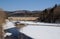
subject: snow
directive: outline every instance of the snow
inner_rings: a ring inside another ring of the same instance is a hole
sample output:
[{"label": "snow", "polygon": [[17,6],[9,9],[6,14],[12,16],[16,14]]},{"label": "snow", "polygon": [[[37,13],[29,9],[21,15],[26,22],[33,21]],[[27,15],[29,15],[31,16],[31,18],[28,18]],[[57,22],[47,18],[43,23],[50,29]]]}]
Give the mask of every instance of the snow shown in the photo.
[{"label": "snow", "polygon": [[13,34],[8,32],[4,34],[4,37],[9,36],[11,36]]},{"label": "snow", "polygon": [[20,30],[21,32],[35,39],[60,39],[60,27],[56,27],[46,26],[35,26],[29,25]]},{"label": "snow", "polygon": [[[60,39],[60,24],[52,24],[52,23],[39,23],[39,22],[23,22],[23,23],[25,23],[25,24],[29,24],[29,25],[27,25],[24,28],[20,29],[20,32],[24,33],[25,34],[35,39]],[[22,23],[22,22],[21,22]]]},{"label": "snow", "polygon": [[14,23],[6,19],[5,21],[7,22],[4,24],[3,25],[3,29],[7,29],[11,28],[16,27]]},{"label": "snow", "polygon": [[35,39],[60,39],[60,24],[56,24],[48,23],[40,23],[42,22],[38,23],[40,22],[35,22],[23,21],[19,21],[20,23],[29,24],[24,27],[20,29],[20,33],[21,32]]},{"label": "snow", "polygon": [[[60,27],[60,24],[56,24],[52,23],[54,24],[50,23],[47,23],[39,22],[27,21],[20,21],[18,22],[30,25],[37,25],[42,26],[40,25],[45,26],[53,26]],[[17,21],[12,21],[15,22]]]}]

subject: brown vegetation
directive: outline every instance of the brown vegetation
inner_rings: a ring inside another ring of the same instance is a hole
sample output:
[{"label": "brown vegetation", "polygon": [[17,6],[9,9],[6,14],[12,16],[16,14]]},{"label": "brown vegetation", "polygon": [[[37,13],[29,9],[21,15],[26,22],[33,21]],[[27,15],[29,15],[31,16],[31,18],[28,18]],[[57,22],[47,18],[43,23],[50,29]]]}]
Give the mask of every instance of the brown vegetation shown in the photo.
[{"label": "brown vegetation", "polygon": [[40,13],[40,18],[37,20],[44,22],[55,23],[56,20],[60,19],[60,6],[56,5],[53,7],[54,8],[48,9],[43,10],[41,14]]},{"label": "brown vegetation", "polygon": [[16,23],[16,27],[19,29],[20,29],[26,26],[25,24],[21,23],[17,24]]},{"label": "brown vegetation", "polygon": [[7,18],[7,14],[1,9],[0,10],[0,39],[4,39],[3,34],[4,36],[4,31],[2,27],[3,27],[2,24],[5,23],[5,19]]},{"label": "brown vegetation", "polygon": [[21,21],[37,21],[35,20],[39,17],[8,17],[8,19],[13,19],[11,20],[18,21],[18,20]]},{"label": "brown vegetation", "polygon": [[15,17],[40,17],[36,20],[39,21],[44,22],[55,23],[58,19],[60,23],[60,5],[57,5],[57,4],[51,8],[43,10],[44,11],[32,11],[22,10],[18,11],[8,12],[9,16],[12,17],[10,16]]}]

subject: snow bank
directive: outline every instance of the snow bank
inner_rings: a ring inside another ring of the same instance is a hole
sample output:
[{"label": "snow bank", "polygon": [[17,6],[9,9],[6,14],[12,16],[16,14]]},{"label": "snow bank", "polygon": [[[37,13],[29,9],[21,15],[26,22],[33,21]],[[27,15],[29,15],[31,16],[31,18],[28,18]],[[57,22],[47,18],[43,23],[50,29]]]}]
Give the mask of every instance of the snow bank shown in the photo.
[{"label": "snow bank", "polygon": [[[27,21],[19,21],[20,23],[29,24],[24,27],[20,29],[20,33],[21,32],[35,39],[60,39],[60,28],[60,24],[56,24],[48,23],[34,22],[29,21],[31,22]],[[59,26],[59,27],[55,27],[55,26]]]},{"label": "snow bank", "polygon": [[35,26],[29,25],[19,30],[21,31],[21,32],[35,39],[60,39],[60,27],[56,27],[46,26]]},{"label": "snow bank", "polygon": [[[30,25],[34,25],[43,26],[53,26],[60,27],[60,24],[50,23],[45,23],[39,22],[27,21],[20,21],[18,22]],[[15,22],[17,21],[12,21]]]}]

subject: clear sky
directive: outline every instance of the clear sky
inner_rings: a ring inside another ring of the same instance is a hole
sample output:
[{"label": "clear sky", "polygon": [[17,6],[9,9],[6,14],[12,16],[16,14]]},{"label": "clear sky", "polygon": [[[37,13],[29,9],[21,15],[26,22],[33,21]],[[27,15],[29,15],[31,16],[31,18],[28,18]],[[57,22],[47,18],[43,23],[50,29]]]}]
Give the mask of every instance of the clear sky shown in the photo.
[{"label": "clear sky", "polygon": [[12,11],[17,10],[42,10],[46,8],[52,7],[56,4],[60,4],[60,0],[0,0],[0,8],[4,8],[2,9],[10,11],[14,10]]}]

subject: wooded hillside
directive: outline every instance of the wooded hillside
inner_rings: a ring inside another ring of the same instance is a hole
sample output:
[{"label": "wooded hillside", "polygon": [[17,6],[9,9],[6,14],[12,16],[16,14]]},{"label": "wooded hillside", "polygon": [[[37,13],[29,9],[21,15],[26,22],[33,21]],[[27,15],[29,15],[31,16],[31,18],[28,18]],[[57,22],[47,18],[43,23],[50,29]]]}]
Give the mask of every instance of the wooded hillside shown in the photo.
[{"label": "wooded hillside", "polygon": [[60,5],[56,5],[58,4],[54,5],[53,7],[46,9],[45,9],[41,11],[33,11],[23,10],[11,11],[6,11],[4,12],[8,13],[9,16],[16,17],[14,16],[19,17],[40,17],[36,20],[39,21],[44,22],[55,23],[58,19],[60,23]]}]

